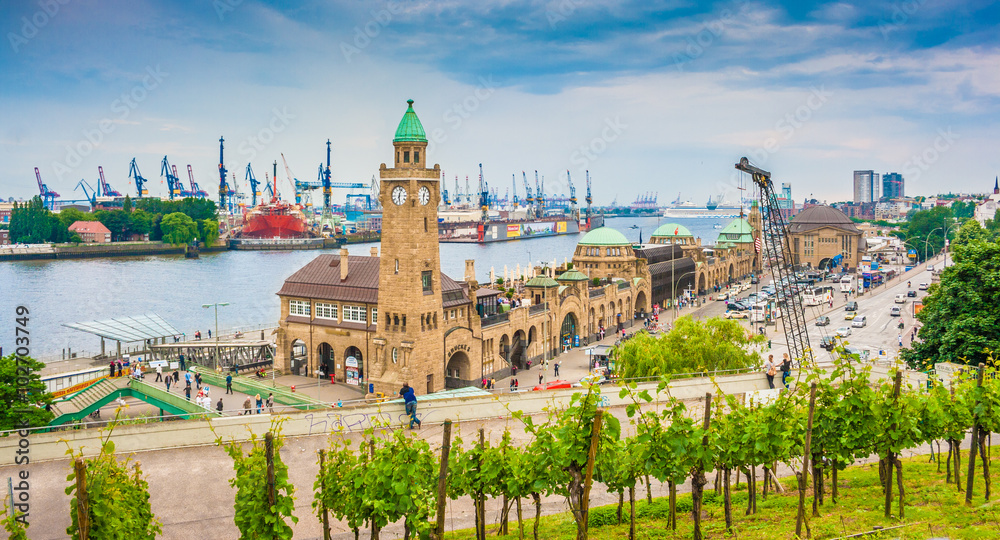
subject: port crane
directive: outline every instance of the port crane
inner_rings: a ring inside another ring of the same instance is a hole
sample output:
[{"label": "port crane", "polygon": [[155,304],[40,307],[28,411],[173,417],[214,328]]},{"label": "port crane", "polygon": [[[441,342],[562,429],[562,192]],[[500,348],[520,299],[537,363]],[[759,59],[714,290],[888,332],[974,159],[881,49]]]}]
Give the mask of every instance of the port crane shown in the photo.
[{"label": "port crane", "polygon": [[518,208],[520,201],[517,194],[516,185],[516,174],[512,174],[513,197],[512,202],[513,209],[515,210]]},{"label": "port crane", "polygon": [[175,175],[168,161],[168,160],[166,155],[161,162],[161,175],[166,177],[169,198],[173,200],[175,196],[180,195],[181,189],[179,185],[179,180]]},{"label": "port crane", "polygon": [[227,199],[229,195],[229,187],[226,181],[226,176],[228,172],[224,164],[224,138],[220,136],[220,155],[218,167],[219,169],[219,211],[224,212],[227,208]]},{"label": "port crane", "polygon": [[189,164],[187,167],[191,189],[195,197],[201,198],[203,199],[208,197],[208,193],[200,188],[194,179],[192,166]]},{"label": "port crane", "polygon": [[579,218],[579,213],[577,205],[576,189],[571,179],[570,171],[567,169],[567,180],[570,190],[570,199],[569,197],[570,209],[571,215],[578,220]]},{"label": "port crane", "polygon": [[148,195],[148,191],[145,187],[147,180],[141,174],[137,165],[135,157],[130,162],[130,168],[129,177],[133,179],[137,191],[138,197],[142,197]]},{"label": "port crane", "polygon": [[737,170],[750,174],[754,182],[760,190],[763,230],[764,237],[761,267],[765,261],[770,261],[779,305],[783,312],[784,319],[783,326],[791,358],[798,363],[813,361],[805,318],[804,308],[801,298],[793,288],[795,280],[793,261],[787,233],[787,227],[774,188],[770,173],[750,164],[749,159],[743,156],[735,166]]},{"label": "port crane", "polygon": [[55,198],[60,197],[59,193],[50,190],[41,178],[39,169],[35,166],[34,170],[39,188],[40,196],[43,202],[44,207],[50,210],[54,210],[54,202]]},{"label": "port crane", "polygon": [[479,194],[480,192],[479,202],[481,213],[481,222],[486,223],[488,220],[488,214],[489,204],[488,200],[489,196],[488,189],[488,184],[485,180],[484,177],[482,164],[480,162],[479,167],[480,171],[479,180]]},{"label": "port crane", "polygon": [[258,188],[259,183],[254,174],[250,163],[247,164],[245,179],[249,182],[251,194],[251,207],[257,207],[257,198],[261,196],[261,193]]},{"label": "port crane", "polygon": [[329,212],[331,203],[331,142],[329,138],[326,144],[327,148],[326,161],[326,168],[323,177],[323,206],[324,212]]},{"label": "port crane", "polygon": [[449,193],[446,187],[446,183],[445,174],[442,169],[441,175],[441,179],[440,183],[442,195],[442,199],[445,206],[451,206],[451,201]]},{"label": "port crane", "polygon": [[172,172],[178,187],[181,197],[194,197],[195,195],[193,186],[191,189],[186,189],[182,181],[179,177],[177,170],[176,165],[171,165]]},{"label": "port crane", "polygon": [[99,166],[99,181],[97,193],[98,196],[111,197],[121,197],[121,193],[111,187],[106,181],[102,166]]},{"label": "port crane", "polygon": [[96,198],[98,193],[83,179],[81,179],[73,190],[79,189],[82,190],[85,196],[89,201],[92,208],[97,206],[97,202]]},{"label": "port crane", "polygon": [[536,194],[535,198],[537,205],[536,216],[540,217],[544,216],[545,203],[544,194],[544,181],[539,185],[539,178],[538,171],[534,170],[535,174]]},{"label": "port crane", "polygon": [[591,211],[592,202],[593,202],[591,190],[591,180],[589,174],[589,170],[586,170],[586,196],[585,201],[587,205],[586,212],[587,223],[589,228],[591,214],[592,210]]}]

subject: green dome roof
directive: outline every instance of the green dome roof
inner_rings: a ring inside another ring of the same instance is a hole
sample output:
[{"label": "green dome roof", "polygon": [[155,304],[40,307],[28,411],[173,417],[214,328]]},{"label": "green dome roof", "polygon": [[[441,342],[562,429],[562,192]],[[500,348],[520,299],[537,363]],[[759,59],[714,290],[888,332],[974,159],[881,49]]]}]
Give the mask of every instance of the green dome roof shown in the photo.
[{"label": "green dome roof", "polygon": [[530,280],[524,285],[527,287],[555,287],[559,285],[555,280],[547,276],[536,276]]},{"label": "green dome roof", "polygon": [[601,227],[588,232],[577,245],[594,246],[629,246],[631,244],[622,233],[614,229],[607,227]]},{"label": "green dome roof", "polygon": [[727,244],[750,243],[754,243],[753,230],[749,223],[746,219],[735,219],[726,226],[718,235],[716,243],[719,245]]},{"label": "green dome roof", "polygon": [[427,142],[425,132],[420,121],[412,107],[414,101],[411,99],[407,101],[408,108],[398,126],[393,142]]},{"label": "green dome roof", "polygon": [[560,275],[556,279],[559,281],[585,281],[589,279],[586,275],[576,270],[569,270]]},{"label": "green dome roof", "polygon": [[691,237],[693,236],[685,226],[673,223],[670,223],[659,226],[651,235],[651,239],[653,237]]}]

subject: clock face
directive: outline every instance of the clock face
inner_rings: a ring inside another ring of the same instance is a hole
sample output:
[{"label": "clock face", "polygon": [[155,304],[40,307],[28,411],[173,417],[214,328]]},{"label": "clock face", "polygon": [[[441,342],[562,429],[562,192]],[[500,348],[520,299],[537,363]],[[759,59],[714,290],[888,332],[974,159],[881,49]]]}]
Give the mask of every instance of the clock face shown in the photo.
[{"label": "clock face", "polygon": [[422,205],[427,205],[429,201],[430,197],[430,190],[426,187],[421,187],[418,192],[419,200]]},{"label": "clock face", "polygon": [[397,186],[392,190],[391,194],[391,198],[393,202],[397,205],[402,205],[405,201],[407,197],[407,193],[405,189],[401,186]]}]

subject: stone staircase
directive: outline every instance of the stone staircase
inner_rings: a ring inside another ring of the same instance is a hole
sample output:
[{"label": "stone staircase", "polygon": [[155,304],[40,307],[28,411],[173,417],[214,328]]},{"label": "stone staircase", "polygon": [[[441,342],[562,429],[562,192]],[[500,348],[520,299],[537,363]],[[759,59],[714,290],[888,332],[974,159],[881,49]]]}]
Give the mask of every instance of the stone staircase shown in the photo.
[{"label": "stone staircase", "polygon": [[56,418],[66,415],[72,415],[85,409],[115,391],[120,390],[128,386],[128,377],[120,377],[118,378],[105,378],[77,393],[73,395],[70,399],[53,403],[52,410]]}]

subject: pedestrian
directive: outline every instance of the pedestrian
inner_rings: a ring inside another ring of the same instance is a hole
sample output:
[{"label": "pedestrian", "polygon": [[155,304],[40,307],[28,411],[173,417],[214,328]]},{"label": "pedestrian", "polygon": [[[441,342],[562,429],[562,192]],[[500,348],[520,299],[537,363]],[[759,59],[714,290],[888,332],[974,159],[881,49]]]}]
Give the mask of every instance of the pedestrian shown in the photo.
[{"label": "pedestrian", "polygon": [[514,385],[515,380],[512,378],[509,382],[509,391],[512,392],[513,392],[515,388],[515,383]]},{"label": "pedestrian", "polygon": [[494,389],[495,388],[496,380],[495,378],[491,378],[490,381],[489,385],[490,389]]},{"label": "pedestrian", "polygon": [[251,399],[248,395],[245,400],[243,406],[243,410],[244,408],[242,415],[250,415],[251,413]]},{"label": "pedestrian", "polygon": [[559,375],[559,370],[561,362],[556,362],[554,365],[554,374],[557,378]]},{"label": "pedestrian", "polygon": [[487,379],[484,377],[482,380],[482,387],[483,389],[487,389]]},{"label": "pedestrian", "polygon": [[198,389],[201,389],[202,383],[201,373],[196,373],[195,376],[195,381]]},{"label": "pedestrian", "polygon": [[531,360],[528,360],[526,363],[526,369],[530,370],[531,366]]},{"label": "pedestrian", "polygon": [[162,365],[157,365],[156,370],[156,378],[154,382],[161,382],[162,380]]},{"label": "pedestrian", "polygon": [[541,385],[543,382],[543,373],[539,373],[538,380],[539,378],[539,383],[537,384]]},{"label": "pedestrian", "polygon": [[222,397],[220,397],[216,405],[216,409],[219,414],[223,413],[224,407],[223,401]]},{"label": "pedestrian", "polygon": [[179,354],[179,360],[180,370],[186,371],[186,362],[185,358],[183,354]]},{"label": "pedestrian", "polygon": [[790,389],[789,383],[791,368],[791,361],[787,353],[783,353],[783,360],[781,364],[782,382],[786,388],[786,389]]},{"label": "pedestrian", "polygon": [[410,417],[409,427],[412,431],[414,422],[420,427],[421,422],[416,415],[416,410],[417,402],[414,391],[409,385],[408,383],[405,383],[398,394],[403,397],[406,412]]},{"label": "pedestrian", "polygon": [[512,368],[512,376],[516,376],[518,369],[516,365],[513,365]]},{"label": "pedestrian", "polygon": [[178,383],[179,381],[179,371],[175,370],[173,374],[173,377],[174,383]]},{"label": "pedestrian", "polygon": [[172,380],[172,378],[168,375],[165,380],[165,382],[167,393],[168,391],[169,393]]},{"label": "pedestrian", "polygon": [[336,405],[338,408],[342,408],[343,406],[342,400],[338,398]]},{"label": "pedestrian", "polygon": [[899,334],[898,335],[898,339],[899,347],[902,347],[903,345],[903,338],[901,333]]},{"label": "pedestrian", "polygon": [[233,374],[229,373],[226,378],[226,394],[233,394],[232,385],[232,375]]},{"label": "pedestrian", "polygon": [[185,396],[188,402],[189,400],[190,402],[191,394],[191,386],[189,385],[185,387]]},{"label": "pedestrian", "polygon": [[210,328],[208,331],[208,338],[211,339],[212,337],[212,332]]},{"label": "pedestrian", "polygon": [[774,389],[774,385],[773,380],[777,372],[777,366],[774,360],[773,355],[768,355],[768,359],[764,362],[764,368],[768,383],[770,389]]},{"label": "pedestrian", "polygon": [[255,398],[255,402],[256,414],[261,414],[263,407],[263,401],[260,395],[261,394],[256,394],[254,400]]},{"label": "pedestrian", "polygon": [[190,372],[186,372],[185,375],[185,382],[187,386],[191,386],[192,380],[192,376]]},{"label": "pedestrian", "polygon": [[109,362],[109,377],[114,378],[115,376],[115,363],[113,360]]},{"label": "pedestrian", "polygon": [[270,414],[274,414],[273,407],[274,402],[273,393],[269,393],[268,397],[266,401],[266,405],[268,409]]},{"label": "pedestrian", "polygon": [[514,379],[514,386],[515,390],[518,390],[519,386],[519,382],[518,379]]}]

